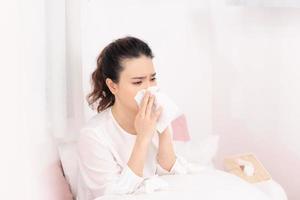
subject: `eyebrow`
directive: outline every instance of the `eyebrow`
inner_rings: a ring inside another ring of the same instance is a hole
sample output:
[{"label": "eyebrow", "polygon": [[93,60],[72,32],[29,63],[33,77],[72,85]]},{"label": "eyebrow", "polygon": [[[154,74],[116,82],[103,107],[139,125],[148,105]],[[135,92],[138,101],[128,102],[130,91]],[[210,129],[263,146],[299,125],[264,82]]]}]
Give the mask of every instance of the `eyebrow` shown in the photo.
[{"label": "eyebrow", "polygon": [[[140,77],[134,77],[130,79],[144,79],[148,76],[144,76]],[[153,73],[152,75],[151,73],[151,77],[155,76],[156,74],[157,73]]]}]

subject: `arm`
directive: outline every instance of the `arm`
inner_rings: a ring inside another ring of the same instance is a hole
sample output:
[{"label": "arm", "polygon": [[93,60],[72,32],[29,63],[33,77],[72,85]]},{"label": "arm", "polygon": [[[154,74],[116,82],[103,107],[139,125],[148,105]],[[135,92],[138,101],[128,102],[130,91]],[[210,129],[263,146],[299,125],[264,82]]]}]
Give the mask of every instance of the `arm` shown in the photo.
[{"label": "arm", "polygon": [[134,124],[137,134],[136,141],[130,158],[128,162],[128,166],[139,176],[143,176],[143,170],[147,152],[148,147],[155,132],[155,127],[157,120],[160,115],[161,111],[161,109],[157,110],[158,111],[153,112],[152,108],[155,98],[156,97],[147,92],[143,99],[142,103],[137,115],[136,116]]},{"label": "arm", "polygon": [[143,170],[146,157],[147,153],[148,146],[151,140],[137,136],[131,155],[128,162],[128,166],[132,169],[131,170],[135,172],[138,176],[143,177]]},{"label": "arm", "polygon": [[160,166],[164,169],[168,171],[170,171],[172,168],[176,160],[176,157],[173,146],[171,133],[169,128],[167,128],[163,133],[159,134],[159,147],[158,151],[157,160]]}]

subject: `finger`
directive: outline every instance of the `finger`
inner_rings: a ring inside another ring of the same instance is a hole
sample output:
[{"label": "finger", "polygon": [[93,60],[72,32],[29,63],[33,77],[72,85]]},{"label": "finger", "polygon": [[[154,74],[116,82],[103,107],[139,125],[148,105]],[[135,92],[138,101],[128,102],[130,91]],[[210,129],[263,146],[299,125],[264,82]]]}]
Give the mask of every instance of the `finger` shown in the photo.
[{"label": "finger", "polygon": [[159,118],[163,110],[163,108],[161,106],[155,111],[154,116],[155,120],[157,121]]},{"label": "finger", "polygon": [[145,116],[150,117],[152,112],[152,109],[155,97],[154,95],[151,95],[149,99],[148,104],[146,109],[146,113]]},{"label": "finger", "polygon": [[143,116],[144,118],[145,114],[147,105],[148,104],[149,96],[150,95],[148,91],[147,90],[143,98],[141,105],[140,112],[141,116]]}]

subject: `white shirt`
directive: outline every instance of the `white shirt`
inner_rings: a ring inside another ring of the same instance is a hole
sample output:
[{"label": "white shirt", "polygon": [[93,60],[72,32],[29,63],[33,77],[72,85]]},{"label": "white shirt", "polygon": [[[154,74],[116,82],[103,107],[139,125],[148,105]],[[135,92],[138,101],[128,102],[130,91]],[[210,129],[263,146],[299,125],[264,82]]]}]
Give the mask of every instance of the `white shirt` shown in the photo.
[{"label": "white shirt", "polygon": [[108,194],[130,194],[143,190],[140,188],[145,187],[145,180],[154,177],[156,181],[159,175],[170,174],[182,174],[186,173],[185,164],[186,161],[181,157],[177,155],[175,163],[170,171],[164,170],[158,163],[156,157],[158,149],[158,135],[155,134],[147,152],[147,157],[144,166],[143,177],[138,176],[131,170],[127,164],[129,159],[136,139],[136,135],[131,134],[122,129],[114,118],[111,111],[111,107],[110,107],[91,118],[81,130],[77,148],[78,152],[78,163],[79,171],[77,197],[78,200],[92,200],[98,197]]}]

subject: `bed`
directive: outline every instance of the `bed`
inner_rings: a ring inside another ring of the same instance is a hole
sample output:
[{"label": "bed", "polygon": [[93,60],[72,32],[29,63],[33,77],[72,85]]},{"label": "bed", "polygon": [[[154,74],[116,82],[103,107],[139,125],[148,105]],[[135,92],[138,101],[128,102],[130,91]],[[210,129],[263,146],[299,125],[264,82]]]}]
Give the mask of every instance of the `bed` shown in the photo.
[{"label": "bed", "polygon": [[171,187],[167,190],[156,191],[151,193],[144,193],[128,195],[110,195],[99,197],[94,200],[120,200],[118,199],[127,200],[159,200],[172,199],[205,200],[249,200],[286,200],[285,194],[281,187],[277,185],[277,194],[271,194],[263,190],[258,187],[243,180],[238,177],[223,171],[211,168],[207,168],[196,174],[184,175],[171,175],[161,176],[161,178],[168,182]]},{"label": "bed", "polygon": [[[197,146],[197,150],[180,148],[180,144],[176,144],[177,151],[183,152],[186,151],[192,157],[197,157],[204,168],[195,174],[183,175],[167,175],[158,177],[169,183],[169,189],[162,190],[149,193],[143,193],[127,195],[108,195],[97,198],[94,200],[116,200],[120,199],[124,200],[128,199],[133,200],[148,200],[183,199],[194,200],[198,199],[205,200],[221,200],[225,199],[236,200],[287,200],[286,194],[282,187],[274,180],[265,181],[260,183],[254,184],[249,183],[234,175],[215,168],[212,162],[218,147],[218,137],[214,136],[210,136],[193,146]],[[73,199],[76,199],[76,190],[77,176],[75,146],[76,142],[66,142],[59,145],[59,152],[65,178],[70,186],[71,191],[73,195]],[[191,155],[191,152],[196,152],[196,155]],[[182,147],[186,147],[185,143]]]}]

